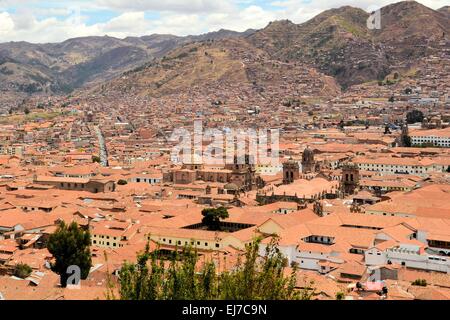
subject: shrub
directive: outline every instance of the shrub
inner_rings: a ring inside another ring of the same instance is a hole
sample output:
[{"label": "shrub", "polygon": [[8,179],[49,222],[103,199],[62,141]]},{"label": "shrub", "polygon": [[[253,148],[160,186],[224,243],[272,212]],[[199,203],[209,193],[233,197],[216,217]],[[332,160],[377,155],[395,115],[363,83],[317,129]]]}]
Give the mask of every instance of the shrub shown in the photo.
[{"label": "shrub", "polygon": [[15,265],[14,272],[14,276],[18,277],[23,279],[26,278],[32,273],[32,269],[29,265],[21,263],[19,263]]},{"label": "shrub", "polygon": [[[196,250],[189,246],[184,247],[182,253],[174,253],[168,265],[159,257],[159,250],[150,252],[148,244],[144,253],[138,256],[136,263],[125,263],[120,270],[119,287],[120,299],[125,300],[223,300],[292,300],[296,299],[309,300],[314,293],[314,288],[307,288],[300,290],[295,289],[297,269],[293,269],[288,275],[285,271],[285,257],[279,252],[275,238],[267,245],[264,257],[258,256],[260,240],[256,239],[246,247],[243,262],[240,258],[235,266],[229,271],[219,273],[213,260],[202,262],[199,269],[199,256]],[[114,299],[114,295],[108,293],[106,297]],[[112,283],[109,287],[110,292],[114,292]]]},{"label": "shrub", "polygon": [[412,282],[412,285],[419,286],[427,287],[425,286],[427,286],[427,282],[426,279],[416,279],[416,280]]}]

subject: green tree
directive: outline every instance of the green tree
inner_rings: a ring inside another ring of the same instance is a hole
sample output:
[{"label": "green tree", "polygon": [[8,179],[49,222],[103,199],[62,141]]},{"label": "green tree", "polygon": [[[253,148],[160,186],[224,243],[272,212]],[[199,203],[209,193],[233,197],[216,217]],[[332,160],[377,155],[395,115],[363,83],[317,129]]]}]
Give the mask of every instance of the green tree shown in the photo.
[{"label": "green tree", "polygon": [[28,265],[23,263],[19,263],[15,265],[14,272],[13,271],[14,276],[18,277],[23,279],[28,277],[32,272],[32,268]]},{"label": "green tree", "polygon": [[101,160],[100,157],[94,155],[93,157],[92,155],[92,162],[95,162],[100,163]]},{"label": "green tree", "polygon": [[392,103],[396,100],[395,99],[393,95],[387,100]]},{"label": "green tree", "polygon": [[119,179],[117,183],[119,185],[126,185],[128,182],[127,181],[123,179]]},{"label": "green tree", "polygon": [[220,230],[220,221],[221,219],[225,219],[229,217],[228,210],[224,207],[221,207],[217,208],[206,208],[202,210],[202,216],[203,214],[202,223],[210,230]]},{"label": "green tree", "polygon": [[89,274],[89,271],[92,265],[90,249],[90,233],[79,228],[76,222],[67,225],[63,222],[61,222],[56,232],[49,237],[47,247],[49,251],[55,258],[55,262],[51,264],[51,270],[60,275],[60,283],[62,287],[66,287],[68,277],[67,270],[69,266],[79,266],[81,273],[81,279],[86,279]]},{"label": "green tree", "polygon": [[402,140],[403,146],[407,147],[411,147],[412,145],[412,141],[410,137],[406,135],[407,136],[402,136]]},{"label": "green tree", "polygon": [[310,299],[314,293],[312,286],[301,290],[296,290],[296,279],[297,269],[293,268],[289,275],[286,271],[286,258],[279,252],[275,238],[268,244],[263,257],[259,256],[260,239],[255,239],[251,244],[247,245],[243,259],[239,259],[237,265],[228,271],[219,273],[214,262],[205,260],[200,261],[197,251],[189,246],[184,247],[181,253],[174,253],[171,257],[168,266],[157,249],[150,253],[148,244],[144,252],[138,256],[136,263],[125,263],[120,270],[119,279],[119,294],[121,300],[211,300],[224,299],[239,300],[243,299],[258,300],[263,299],[267,300]]},{"label": "green tree", "polygon": [[425,286],[427,286],[427,282],[426,279],[416,279],[416,280],[412,282],[412,285],[419,286],[427,287]]},{"label": "green tree", "polygon": [[306,300],[310,300],[315,291],[311,288],[307,288],[303,290],[296,290],[297,274],[297,270],[295,266],[287,276],[286,274],[287,260],[278,248],[278,241],[275,237],[266,248],[264,256],[259,257],[260,238],[247,245],[243,263],[241,258],[232,271],[225,272],[220,275],[219,288],[220,299],[229,300],[295,300],[299,299]]},{"label": "green tree", "polygon": [[27,116],[30,112],[31,111],[27,108],[26,109],[25,107],[24,112]]},{"label": "green tree", "polygon": [[406,118],[407,123],[410,124],[421,122],[423,121],[424,117],[423,113],[419,110],[416,110],[416,109],[407,113]]},{"label": "green tree", "polygon": [[343,292],[337,292],[336,295],[336,300],[342,300],[346,297],[345,296]]}]

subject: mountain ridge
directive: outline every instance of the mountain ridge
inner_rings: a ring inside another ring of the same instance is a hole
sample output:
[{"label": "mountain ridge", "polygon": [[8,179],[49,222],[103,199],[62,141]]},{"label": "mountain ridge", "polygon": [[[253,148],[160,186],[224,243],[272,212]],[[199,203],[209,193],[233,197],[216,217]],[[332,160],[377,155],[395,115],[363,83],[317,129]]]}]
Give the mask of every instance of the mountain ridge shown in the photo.
[{"label": "mountain ridge", "polygon": [[[194,43],[214,43],[216,49],[229,52],[246,50],[261,57],[259,63],[263,66],[269,61],[274,61],[278,64],[303,65],[316,69],[321,76],[333,77],[344,90],[353,85],[375,80],[381,81],[398,66],[409,68],[418,58],[435,53],[438,42],[449,40],[445,32],[450,29],[448,6],[435,11],[414,1],[402,1],[381,8],[382,30],[369,30],[365,24],[370,14],[361,9],[349,6],[326,10],[306,22],[296,24],[287,19],[272,21],[263,29],[238,32],[223,29],[197,36],[152,35],[120,39],[108,36],[75,38],[59,43],[36,45],[24,42],[0,43],[0,84],[1,91],[15,91],[26,95],[70,92],[74,89],[98,85],[107,86],[124,75],[128,77],[136,72],[148,81],[152,78],[141,71],[158,74],[163,78],[182,75],[169,68],[166,74],[160,74],[160,64],[167,64],[167,57],[184,67],[194,71],[207,67],[203,60],[191,59],[190,53],[181,51],[184,46]],[[254,73],[270,77],[270,69],[253,65],[250,74],[243,81],[254,81]],[[245,64],[246,54],[234,56],[230,54],[227,66]],[[207,81],[202,77],[211,77],[214,81],[218,79],[214,73],[200,72],[186,77],[199,75],[198,84]],[[158,93],[166,91],[163,85],[153,90],[141,90]],[[194,78],[179,82],[187,86],[197,82]],[[211,66],[222,61],[218,54],[217,61],[208,60]],[[230,39],[239,39],[233,43],[237,48],[229,48]],[[222,70],[232,80],[233,75]],[[151,87],[160,80],[156,79]]]}]

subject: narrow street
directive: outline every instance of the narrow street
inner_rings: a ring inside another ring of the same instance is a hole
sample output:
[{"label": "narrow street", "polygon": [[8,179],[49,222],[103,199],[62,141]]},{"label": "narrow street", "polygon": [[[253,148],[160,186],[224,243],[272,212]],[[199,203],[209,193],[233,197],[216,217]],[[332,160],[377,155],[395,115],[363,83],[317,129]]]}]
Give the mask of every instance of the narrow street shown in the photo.
[{"label": "narrow street", "polygon": [[99,127],[97,126],[95,126],[95,130],[97,134],[99,144],[100,152],[100,164],[103,166],[108,166],[108,157],[107,150],[103,135]]}]

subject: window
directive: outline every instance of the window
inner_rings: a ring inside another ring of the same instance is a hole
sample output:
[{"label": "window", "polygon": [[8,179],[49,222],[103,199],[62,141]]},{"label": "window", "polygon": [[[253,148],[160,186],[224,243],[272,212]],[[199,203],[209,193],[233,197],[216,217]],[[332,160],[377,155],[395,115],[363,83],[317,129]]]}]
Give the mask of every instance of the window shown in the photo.
[{"label": "window", "polygon": [[219,248],[219,244],[217,242],[215,245],[216,248]]}]

